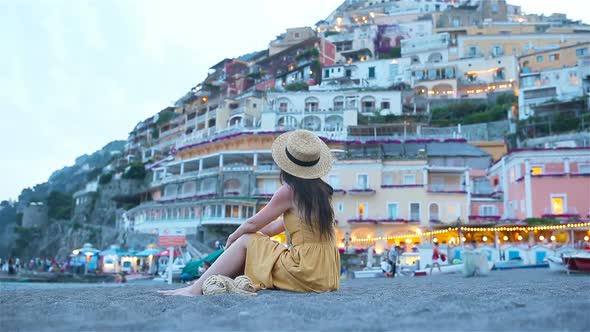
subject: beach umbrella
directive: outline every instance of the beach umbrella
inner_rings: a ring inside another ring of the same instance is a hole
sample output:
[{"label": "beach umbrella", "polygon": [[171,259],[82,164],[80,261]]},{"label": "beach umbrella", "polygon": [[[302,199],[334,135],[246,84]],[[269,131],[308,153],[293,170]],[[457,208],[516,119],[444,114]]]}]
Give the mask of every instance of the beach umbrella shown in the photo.
[{"label": "beach umbrella", "polygon": [[85,243],[82,248],[77,249],[73,250],[72,254],[75,255],[79,255],[81,254],[87,256],[92,256],[99,253],[101,251],[97,249],[96,249],[89,243]]},{"label": "beach umbrella", "polygon": [[[149,257],[150,255],[159,256],[160,250],[158,249],[145,249],[145,250],[135,253],[134,257],[135,256],[140,257]],[[170,253],[166,254],[169,255],[169,254]]]},{"label": "beach umbrella", "polygon": [[121,249],[119,246],[115,245],[111,245],[109,249],[101,251],[99,253],[100,256],[114,255],[119,256],[124,256],[128,254],[125,250]]}]

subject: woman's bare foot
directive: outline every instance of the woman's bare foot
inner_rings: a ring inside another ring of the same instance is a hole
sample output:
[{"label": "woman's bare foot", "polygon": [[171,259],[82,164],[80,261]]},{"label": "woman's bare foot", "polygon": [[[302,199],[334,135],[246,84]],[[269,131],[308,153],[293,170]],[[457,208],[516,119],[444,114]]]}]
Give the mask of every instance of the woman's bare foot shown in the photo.
[{"label": "woman's bare foot", "polygon": [[159,290],[158,292],[163,295],[168,296],[182,296],[193,297],[203,295],[202,290],[197,288],[198,287],[193,287],[193,285],[191,285],[191,286],[173,290]]}]

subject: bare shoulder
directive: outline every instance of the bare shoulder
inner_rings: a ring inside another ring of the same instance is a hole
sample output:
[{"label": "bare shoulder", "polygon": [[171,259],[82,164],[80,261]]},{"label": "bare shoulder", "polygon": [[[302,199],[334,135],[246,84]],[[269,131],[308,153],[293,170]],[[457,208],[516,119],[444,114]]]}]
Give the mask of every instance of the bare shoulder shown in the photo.
[{"label": "bare shoulder", "polygon": [[275,193],[272,197],[281,200],[285,200],[289,201],[292,200],[293,196],[293,191],[291,187],[286,184],[283,184]]}]

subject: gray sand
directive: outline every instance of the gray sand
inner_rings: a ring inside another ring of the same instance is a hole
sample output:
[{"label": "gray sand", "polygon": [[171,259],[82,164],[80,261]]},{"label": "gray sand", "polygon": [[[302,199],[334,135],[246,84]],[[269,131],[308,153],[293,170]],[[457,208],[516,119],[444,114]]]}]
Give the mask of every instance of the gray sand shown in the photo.
[{"label": "gray sand", "polygon": [[408,277],[392,279],[361,279],[344,281],[340,291],[326,294],[301,294],[277,291],[263,291],[256,297],[242,297],[234,295],[220,295],[196,298],[162,297],[154,290],[173,287],[153,283],[114,285],[50,285],[0,284],[0,331],[35,331],[44,330],[61,331],[84,330],[113,331],[131,331],[242,330],[246,331],[289,330],[323,330],[327,331],[364,330],[512,331],[561,331],[565,330],[590,331],[590,276],[557,274],[546,269],[532,270],[494,271],[487,277],[465,278],[459,275],[436,275],[432,277]]}]

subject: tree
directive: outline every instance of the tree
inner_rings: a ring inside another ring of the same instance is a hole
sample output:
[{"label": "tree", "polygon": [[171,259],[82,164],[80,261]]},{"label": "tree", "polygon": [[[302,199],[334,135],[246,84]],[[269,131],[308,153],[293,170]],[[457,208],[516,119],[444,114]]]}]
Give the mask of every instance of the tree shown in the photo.
[{"label": "tree", "polygon": [[67,194],[55,191],[52,191],[47,198],[46,202],[48,209],[48,217],[56,219],[70,219],[72,215],[73,209],[73,200],[72,196]]},{"label": "tree", "polygon": [[146,171],[144,165],[140,163],[136,163],[129,166],[129,167],[123,175],[122,177],[125,179],[131,179],[144,180],[146,175]]}]

